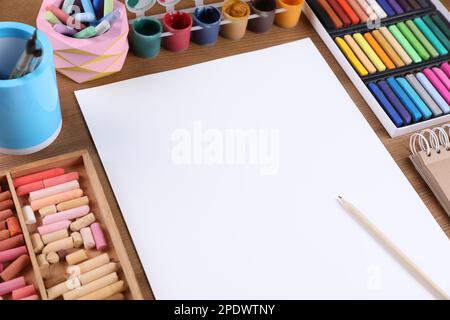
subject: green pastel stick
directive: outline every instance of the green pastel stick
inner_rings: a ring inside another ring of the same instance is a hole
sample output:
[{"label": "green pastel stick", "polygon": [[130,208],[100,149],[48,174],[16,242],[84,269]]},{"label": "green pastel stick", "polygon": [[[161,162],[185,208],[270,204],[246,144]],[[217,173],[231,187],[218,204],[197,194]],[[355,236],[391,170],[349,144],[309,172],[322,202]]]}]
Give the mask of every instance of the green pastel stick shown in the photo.
[{"label": "green pastel stick", "polygon": [[62,22],[50,11],[46,11],[44,15],[44,18],[52,25],[58,24],[62,24]]},{"label": "green pastel stick", "polygon": [[108,15],[110,13],[114,10],[114,0],[104,0],[104,16]]},{"label": "green pastel stick", "polygon": [[438,15],[432,15],[431,17],[435,23],[447,37],[448,38],[450,38],[450,29],[446,22]]},{"label": "green pastel stick", "polygon": [[437,26],[429,16],[424,16],[423,19],[428,26],[436,36],[443,44],[446,48],[448,50],[450,50],[450,41],[445,35]]},{"label": "green pastel stick", "polygon": [[389,30],[395,38],[400,44],[408,54],[410,57],[414,62],[414,63],[418,63],[422,62],[422,58],[419,55],[414,49],[408,41],[403,35],[397,27],[396,25],[392,25],[388,27]]},{"label": "green pastel stick", "polygon": [[73,37],[80,39],[85,39],[93,37],[97,34],[96,33],[95,27],[91,26],[82,30],[75,34],[74,35]]},{"label": "green pastel stick", "polygon": [[441,55],[445,55],[449,52],[445,47],[435,35],[428,26],[422,19],[422,18],[419,17],[414,19],[414,22],[417,26],[424,34],[427,38],[429,40],[439,53]]},{"label": "green pastel stick", "polygon": [[412,46],[421,57],[424,60],[428,60],[430,59],[430,55],[415,36],[404,22],[401,22],[397,24],[397,26],[401,32]]},{"label": "green pastel stick", "polygon": [[412,20],[408,20],[407,22],[406,20],[406,24],[415,36],[425,48],[431,56],[431,57],[435,58],[439,56],[438,52],[432,45],[428,40],[424,34],[419,30]]}]

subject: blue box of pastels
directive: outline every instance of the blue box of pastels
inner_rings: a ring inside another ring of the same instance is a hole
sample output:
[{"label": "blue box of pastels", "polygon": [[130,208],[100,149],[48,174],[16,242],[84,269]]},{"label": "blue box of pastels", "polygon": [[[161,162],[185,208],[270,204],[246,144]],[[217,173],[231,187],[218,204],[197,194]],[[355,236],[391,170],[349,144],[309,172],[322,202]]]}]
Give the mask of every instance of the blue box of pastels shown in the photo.
[{"label": "blue box of pastels", "polygon": [[393,137],[404,135],[427,127],[450,121],[450,28],[448,11],[441,2],[434,0],[308,0],[304,10],[311,23],[388,132]]}]

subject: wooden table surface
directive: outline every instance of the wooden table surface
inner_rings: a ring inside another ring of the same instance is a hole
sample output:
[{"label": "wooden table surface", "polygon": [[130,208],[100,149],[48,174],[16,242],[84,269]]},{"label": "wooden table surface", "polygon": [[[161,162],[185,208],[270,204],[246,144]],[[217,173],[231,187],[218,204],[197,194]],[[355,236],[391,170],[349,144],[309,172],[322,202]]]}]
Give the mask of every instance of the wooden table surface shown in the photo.
[{"label": "wooden table surface", "polygon": [[[161,54],[155,58],[148,60],[139,58],[130,53],[121,72],[108,77],[80,85],[63,76],[58,74],[58,81],[63,119],[63,128],[61,134],[54,143],[44,150],[30,156],[0,156],[0,170],[33,161],[81,149],[88,149],[92,156],[98,173],[132,263],[145,298],[153,299],[151,289],[143,270],[104,170],[93,142],[73,92],[78,90],[186,66],[206,61],[272,46],[308,37],[311,38],[360,110],[438,222],[449,237],[450,235],[450,219],[439,205],[436,199],[415,170],[409,160],[409,135],[395,139],[391,139],[367,104],[363,99],[320,38],[316,33],[305,16],[302,16],[299,25],[295,28],[287,30],[275,26],[268,34],[259,35],[248,31],[244,39],[235,42],[221,38],[215,46],[209,47],[202,47],[192,43],[190,48],[182,53],[172,53],[162,49]],[[35,26],[35,19],[42,0],[0,0],[0,21],[17,21]],[[442,0],[446,7],[450,8],[450,0]],[[157,8],[153,8],[151,14],[162,12]],[[182,1],[181,7],[186,7],[186,0]],[[388,184],[389,176],[385,180]]]}]

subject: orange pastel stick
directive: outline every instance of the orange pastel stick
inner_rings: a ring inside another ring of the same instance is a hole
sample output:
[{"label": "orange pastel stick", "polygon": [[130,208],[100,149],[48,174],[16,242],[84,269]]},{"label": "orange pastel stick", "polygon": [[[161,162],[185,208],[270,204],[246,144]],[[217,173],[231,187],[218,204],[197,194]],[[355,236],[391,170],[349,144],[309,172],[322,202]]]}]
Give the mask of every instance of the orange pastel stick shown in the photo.
[{"label": "orange pastel stick", "polygon": [[394,64],[383,49],[381,47],[376,40],[372,35],[370,32],[364,33],[364,37],[369,44],[378,56],[388,69],[394,69],[396,68]]},{"label": "orange pastel stick", "polygon": [[16,235],[22,234],[22,232],[19,221],[18,220],[16,217],[11,217],[6,220],[7,227],[9,231],[11,237],[13,237]]},{"label": "orange pastel stick", "polygon": [[7,191],[0,193],[0,202],[4,201],[5,200],[11,199],[11,195],[10,191]]},{"label": "orange pastel stick", "polygon": [[360,22],[360,20],[358,16],[355,12],[349,5],[346,0],[337,0],[339,4],[344,11],[350,19],[354,25],[359,24]]}]

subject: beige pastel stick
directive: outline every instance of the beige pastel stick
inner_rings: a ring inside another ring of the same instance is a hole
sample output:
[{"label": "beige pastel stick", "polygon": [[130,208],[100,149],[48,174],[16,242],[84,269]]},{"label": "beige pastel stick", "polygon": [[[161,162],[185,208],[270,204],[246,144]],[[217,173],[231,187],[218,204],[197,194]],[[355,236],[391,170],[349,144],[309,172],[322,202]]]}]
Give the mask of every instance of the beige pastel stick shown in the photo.
[{"label": "beige pastel stick", "polygon": [[79,219],[70,224],[70,229],[73,231],[78,231],[90,225],[94,222],[95,222],[95,217],[93,213],[89,213],[89,214]]},{"label": "beige pastel stick", "polygon": [[82,262],[88,259],[88,257],[86,252],[84,249],[80,249],[66,256],[66,261],[68,264],[69,265],[74,265]]},{"label": "beige pastel stick", "polygon": [[98,290],[86,295],[79,298],[76,300],[103,300],[111,296],[122,292],[125,291],[126,287],[124,281],[118,281]]},{"label": "beige pastel stick", "polygon": [[42,235],[42,240],[44,244],[46,244],[57,241],[58,240],[69,237],[68,231],[67,229],[63,229],[54,232]]},{"label": "beige pastel stick", "polygon": [[58,204],[56,207],[58,212],[64,211],[82,206],[90,204],[89,203],[89,199],[87,196],[83,196],[85,197],[82,197],[64,202]]},{"label": "beige pastel stick", "polygon": [[83,191],[80,189],[77,189],[73,190],[64,192],[44,198],[33,201],[32,200],[30,204],[33,210],[38,210],[44,207],[52,205],[55,205],[59,203],[78,198],[83,196]]},{"label": "beige pastel stick", "polygon": [[110,262],[110,258],[108,254],[109,253],[104,253],[95,257],[76,265],[70,267],[76,267],[71,269],[70,271],[68,267],[67,273],[72,274],[74,274],[73,269],[74,270],[78,271],[78,275],[85,273],[101,266]]},{"label": "beige pastel stick", "polygon": [[349,35],[344,35],[344,39],[358,58],[360,61],[368,71],[371,74],[375,73],[377,70],[373,64],[359,46],[353,38],[353,37]]},{"label": "beige pastel stick", "polygon": [[112,262],[111,262],[97,268],[85,273],[84,273],[79,276],[80,281],[82,285],[85,285],[100,278],[113,272],[116,272],[119,268],[119,267],[118,263]]},{"label": "beige pastel stick", "polygon": [[50,273],[50,267],[48,262],[46,258],[46,254],[41,254],[36,257],[42,277],[45,279],[46,279],[49,277]]},{"label": "beige pastel stick", "polygon": [[34,252],[37,254],[41,252],[44,246],[41,236],[39,233],[35,233],[30,236]]},{"label": "beige pastel stick", "polygon": [[57,209],[55,205],[51,205],[42,208],[38,210],[39,213],[42,218],[50,214],[53,214],[57,212]]},{"label": "beige pastel stick", "polygon": [[73,232],[71,235],[72,238],[74,243],[74,247],[77,248],[81,247],[83,244],[83,240],[81,234],[78,232]]},{"label": "beige pastel stick", "polygon": [[81,189],[77,180],[73,180],[65,183],[42,189],[36,191],[30,192],[29,196],[29,200],[30,202],[41,199],[45,198],[65,192],[77,189]]},{"label": "beige pastel stick", "polygon": [[53,300],[59,297],[64,294],[81,287],[81,285],[78,278],[74,277],[67,280],[48,289],[47,290],[48,299]]},{"label": "beige pastel stick", "polygon": [[85,250],[86,249],[92,249],[96,247],[96,244],[91,230],[89,227],[85,227],[80,230],[80,234],[81,234]]},{"label": "beige pastel stick", "polygon": [[369,20],[374,21],[378,20],[378,16],[373,9],[366,0],[357,0],[362,9],[364,10],[369,17]]},{"label": "beige pastel stick", "polygon": [[47,254],[51,252],[56,252],[61,250],[65,250],[72,249],[74,246],[72,237],[68,237],[50,243],[45,246],[42,251],[43,254]]},{"label": "beige pastel stick", "polygon": [[46,258],[49,264],[56,264],[58,263],[60,259],[58,254],[55,252],[51,252],[47,254]]},{"label": "beige pastel stick", "polygon": [[78,298],[89,294],[107,286],[114,283],[118,281],[118,276],[116,272],[110,274],[96,280],[92,282],[63,294],[64,300],[74,300]]},{"label": "beige pastel stick", "polygon": [[124,294],[120,293],[116,293],[118,294],[115,294],[105,299],[106,300],[125,300],[125,298]]},{"label": "beige pastel stick", "polygon": [[412,63],[412,59],[410,57],[403,48],[398,42],[392,34],[387,27],[383,27],[379,28],[380,31],[389,43],[394,49],[406,65],[408,65]]},{"label": "beige pastel stick", "polygon": [[64,275],[59,273],[57,273],[50,278],[45,280],[44,283],[45,288],[50,288],[56,286],[56,285],[66,281],[67,279],[68,278]]}]

